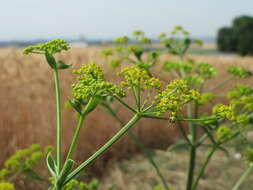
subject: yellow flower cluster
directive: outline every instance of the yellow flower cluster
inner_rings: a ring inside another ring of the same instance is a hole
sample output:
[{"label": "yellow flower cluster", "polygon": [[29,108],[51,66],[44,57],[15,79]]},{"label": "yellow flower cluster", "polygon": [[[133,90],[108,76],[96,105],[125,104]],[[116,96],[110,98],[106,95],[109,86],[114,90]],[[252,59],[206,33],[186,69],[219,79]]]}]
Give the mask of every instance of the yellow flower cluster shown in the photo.
[{"label": "yellow flower cluster", "polygon": [[123,68],[119,74],[119,75],[124,77],[125,81],[121,82],[122,86],[127,87],[130,89],[134,87],[140,88],[141,90],[150,89],[160,89],[161,87],[161,81],[158,79],[150,76],[147,71],[135,65],[136,66],[132,66],[124,68]]},{"label": "yellow flower cluster", "polygon": [[227,126],[221,126],[217,129],[216,134],[217,138],[220,142],[224,142],[230,139],[231,135],[232,135],[232,131],[231,128],[230,128]]},{"label": "yellow flower cluster", "polygon": [[123,97],[125,96],[125,92],[121,89],[117,87],[113,84],[109,82],[106,82],[105,79],[104,75],[100,67],[99,67],[94,63],[93,63],[86,65],[82,65],[82,67],[74,72],[74,73],[78,75],[77,80],[78,78],[78,83],[72,85],[73,92],[73,96],[77,99],[81,99],[87,101],[91,98],[94,97],[103,98],[101,97],[114,96]]},{"label": "yellow flower cluster", "polygon": [[214,96],[214,94],[210,93],[202,93],[197,101],[198,104],[200,105],[204,105],[206,103],[211,102],[209,101],[213,100]]},{"label": "yellow flower cluster", "polygon": [[50,41],[51,42],[36,45],[27,47],[23,52],[24,54],[35,53],[47,53],[51,55],[61,52],[61,51],[70,49],[69,44],[64,40],[58,39],[57,39]]},{"label": "yellow flower cluster", "polygon": [[52,146],[48,146],[44,148],[37,144],[34,144],[29,147],[25,149],[21,149],[17,151],[17,152],[4,162],[4,166],[0,171],[0,181],[7,181],[7,179],[13,176],[15,176],[17,171],[20,173],[27,171],[27,169],[30,169],[36,165],[45,157],[48,152],[53,151],[54,148]]},{"label": "yellow flower cluster", "polygon": [[236,117],[234,111],[233,106],[229,105],[218,104],[214,106],[212,111],[213,113],[214,114],[218,116],[218,117],[225,118],[232,121],[236,119]]},{"label": "yellow flower cluster", "polygon": [[2,183],[0,180],[0,190],[15,190],[15,188],[13,184],[6,182],[3,181]]},{"label": "yellow flower cluster", "polygon": [[170,111],[170,119],[172,120],[176,120],[177,115],[181,112],[182,108],[182,106],[188,103],[193,100],[196,101],[199,99],[200,95],[198,91],[189,88],[186,81],[184,80],[174,80],[167,86],[165,90],[160,93],[156,98],[155,104],[157,104],[156,109],[158,110],[158,114],[162,114],[168,111]]}]

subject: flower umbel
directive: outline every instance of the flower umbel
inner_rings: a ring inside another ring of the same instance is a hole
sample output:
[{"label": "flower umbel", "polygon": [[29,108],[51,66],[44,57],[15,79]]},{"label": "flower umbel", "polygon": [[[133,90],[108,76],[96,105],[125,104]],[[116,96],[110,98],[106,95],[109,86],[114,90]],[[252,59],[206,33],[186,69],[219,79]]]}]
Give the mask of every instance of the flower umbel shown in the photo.
[{"label": "flower umbel", "polygon": [[150,89],[160,89],[161,85],[161,83],[159,79],[155,78],[150,76],[147,71],[135,65],[136,66],[132,66],[124,68],[123,68],[119,74],[119,75],[124,77],[125,79],[126,80],[121,83],[123,87],[124,86],[127,87],[130,89],[134,87],[140,88],[141,90]]},{"label": "flower umbel", "polygon": [[252,163],[253,161],[253,148],[247,148],[245,152],[245,157],[247,161]]},{"label": "flower umbel", "polygon": [[248,70],[243,67],[237,66],[233,65],[235,66],[231,66],[228,68],[228,72],[234,76],[235,77],[242,78],[246,78],[252,75]]},{"label": "flower umbel", "polygon": [[228,105],[218,104],[214,106],[213,109],[213,114],[214,114],[222,118],[225,118],[232,121],[235,120],[235,114],[232,106],[230,105]]},{"label": "flower umbel", "polygon": [[53,55],[60,52],[64,50],[66,50],[70,49],[69,44],[64,40],[58,39],[57,39],[50,41],[51,42],[36,45],[27,47],[23,52],[25,54],[34,53],[38,53],[42,54],[47,53],[51,55]]},{"label": "flower umbel", "polygon": [[228,140],[229,140],[230,136],[231,138],[232,132],[231,128],[230,128],[227,126],[221,126],[217,129],[216,134],[217,138],[220,142],[224,142]]},{"label": "flower umbel", "polygon": [[186,81],[184,80],[175,80],[168,84],[168,85],[165,90],[160,93],[156,98],[155,104],[157,104],[155,109],[159,110],[159,114],[162,114],[168,111],[171,111],[170,120],[175,120],[177,116],[181,111],[182,110],[182,106],[188,103],[193,100],[196,101],[199,99],[200,95],[198,91],[189,88]]},{"label": "flower umbel", "polygon": [[0,182],[0,190],[15,190],[15,188],[13,184],[6,182]]},{"label": "flower umbel", "polygon": [[90,63],[92,64],[85,65],[85,64],[79,69],[73,72],[78,75],[77,79],[78,83],[72,85],[73,93],[74,98],[83,100],[88,101],[89,101],[89,99],[93,97],[97,97],[102,98],[108,96],[113,96],[124,97],[125,95],[124,91],[113,84],[105,81],[104,75],[100,67],[95,64],[96,63]]}]

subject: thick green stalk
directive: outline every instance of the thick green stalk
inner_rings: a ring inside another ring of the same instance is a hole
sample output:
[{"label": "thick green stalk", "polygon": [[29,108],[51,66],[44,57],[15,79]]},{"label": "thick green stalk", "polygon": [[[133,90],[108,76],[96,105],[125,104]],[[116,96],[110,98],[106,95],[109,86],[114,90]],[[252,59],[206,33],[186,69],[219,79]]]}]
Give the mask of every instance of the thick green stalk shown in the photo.
[{"label": "thick green stalk", "polygon": [[190,160],[188,166],[188,172],[187,183],[186,190],[192,190],[192,186],[194,178],[195,163],[196,161],[196,148],[193,144],[191,147],[190,154]]},{"label": "thick green stalk", "polygon": [[[188,168],[187,186],[186,187],[187,190],[192,190],[192,186],[194,178],[194,173],[196,161],[196,153],[197,147],[195,143],[197,134],[197,129],[193,124],[193,123],[189,121],[189,126],[188,124],[190,134],[191,136],[191,140],[190,138],[191,143],[190,154]],[[190,102],[187,106],[187,116],[188,118],[192,118],[193,114],[192,111],[192,105]],[[186,75],[185,71],[182,69],[180,70],[181,78],[184,78]],[[184,60],[184,54],[180,54],[179,56],[181,61],[183,62]],[[195,117],[195,114],[194,115]]]},{"label": "thick green stalk", "polygon": [[232,189],[233,190],[239,190],[239,188],[244,181],[245,181],[248,176],[253,170],[253,163],[250,163],[249,168],[247,168],[241,177],[237,182]]},{"label": "thick green stalk", "polygon": [[80,131],[83,125],[85,118],[85,116],[87,115],[83,114],[79,116],[79,119],[78,124],[76,128],[75,133],[70,146],[68,152],[66,159],[66,161],[72,157],[73,155],[74,150],[77,144],[78,139],[80,135]]},{"label": "thick green stalk", "polygon": [[[192,190],[192,186],[194,179],[194,175],[196,160],[196,152],[197,148],[195,144],[196,139],[197,129],[193,124],[192,122],[189,122],[189,127],[191,138],[191,145],[192,143],[190,150],[190,155],[188,169],[187,185],[186,188],[188,190]],[[192,113],[192,108],[191,104],[188,104],[187,107],[187,116],[191,118],[193,114]]]},{"label": "thick green stalk", "polygon": [[[169,190],[169,188],[163,175],[160,170],[158,166],[152,157],[152,156],[149,150],[140,141],[138,137],[134,135],[131,131],[128,131],[127,133],[129,136],[140,149],[142,151],[149,162],[154,168],[158,176],[159,176],[162,183],[165,189],[165,190]],[[109,110],[110,115],[112,115],[114,119],[120,123],[121,127],[124,127],[124,125],[123,121],[119,118],[115,111],[108,105],[107,104],[103,104],[104,107],[108,110]]]},{"label": "thick green stalk", "polygon": [[200,172],[195,181],[193,185],[193,188],[191,189],[195,190],[197,189],[198,183],[200,179],[204,174],[206,168],[213,155],[217,148],[215,147],[214,146],[210,152],[209,152],[205,161],[202,167],[201,168]]},{"label": "thick green stalk", "polygon": [[141,118],[139,115],[140,114],[135,114],[133,118],[117,133],[105,144],[97,151],[85,161],[80,165],[72,172],[69,174],[65,182],[64,181],[64,185],[68,183],[69,181],[75,177],[86,167],[96,159],[100,156],[108,149],[118,140]]},{"label": "thick green stalk", "polygon": [[54,78],[55,84],[56,104],[56,124],[57,132],[56,130],[57,135],[56,150],[56,158],[57,168],[57,172],[60,173],[61,167],[61,163],[62,139],[62,127],[61,110],[61,99],[60,84],[59,80],[58,71],[57,69],[53,69]]}]

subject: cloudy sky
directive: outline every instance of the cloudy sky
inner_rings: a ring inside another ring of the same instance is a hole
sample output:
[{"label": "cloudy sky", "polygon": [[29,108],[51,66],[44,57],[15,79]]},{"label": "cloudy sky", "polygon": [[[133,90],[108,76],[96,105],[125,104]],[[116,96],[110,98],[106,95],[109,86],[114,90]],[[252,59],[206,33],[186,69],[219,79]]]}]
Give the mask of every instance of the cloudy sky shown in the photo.
[{"label": "cloudy sky", "polygon": [[129,34],[133,30],[139,29],[143,30],[150,36],[156,36],[161,32],[170,31],[173,26],[178,25],[182,25],[194,36],[207,36],[214,37],[218,28],[225,25],[229,25],[235,16],[247,14],[253,16],[253,0],[9,0],[7,1],[1,0],[0,13],[0,40],[27,40],[41,38],[52,38],[56,37],[69,38],[77,38],[82,35],[88,38],[98,38],[107,39]]}]

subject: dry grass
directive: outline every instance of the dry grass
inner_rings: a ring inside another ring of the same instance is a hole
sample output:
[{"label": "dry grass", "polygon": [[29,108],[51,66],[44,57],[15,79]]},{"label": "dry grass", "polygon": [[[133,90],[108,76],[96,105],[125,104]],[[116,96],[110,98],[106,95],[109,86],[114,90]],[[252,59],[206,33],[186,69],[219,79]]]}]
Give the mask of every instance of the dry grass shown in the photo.
[{"label": "dry grass", "polygon": [[[106,172],[106,177],[102,179],[101,190],[105,189],[111,185],[114,185],[115,189],[120,190],[130,189],[133,190],[152,190],[157,185],[162,185],[154,170],[142,155],[139,154],[131,159],[116,163],[112,165],[111,169]],[[200,181],[199,186],[199,190],[227,190],[232,188],[243,172],[247,168],[247,164],[243,160],[239,160],[234,157],[235,153],[231,149],[231,157],[229,158],[222,152],[216,152],[209,165],[206,170],[206,173]],[[169,186],[176,190],[181,190],[185,189],[187,164],[188,160],[188,154],[184,149],[176,152],[169,152],[157,150],[158,151],[154,151],[154,157],[160,168]],[[197,170],[199,170],[205,158],[207,151],[202,149],[198,154]],[[251,175],[240,188],[240,190],[251,190],[253,186],[251,182],[253,179]]]},{"label": "dry grass", "polygon": [[[0,164],[10,155],[19,148],[25,147],[33,143],[38,143],[43,145],[54,144],[55,124],[54,85],[53,87],[52,75],[44,59],[39,56],[26,56],[21,54],[21,49],[0,49],[0,100],[0,146],[1,150],[0,159]],[[120,127],[112,118],[100,110],[97,110],[90,115],[87,121],[87,125],[82,129],[81,140],[78,146],[78,152],[76,155],[76,160],[83,160],[97,149],[113,135]],[[155,148],[162,148],[166,147],[173,142],[176,132],[175,128],[169,126],[168,122],[148,120],[149,122],[142,121],[132,129],[140,138],[142,142],[148,146]],[[117,143],[101,158],[92,165],[91,170],[97,173],[102,173],[106,165],[109,161],[130,157],[134,153],[139,151],[132,141],[128,137],[124,137]],[[104,65],[104,62],[99,55],[100,48],[96,47],[89,47],[87,48],[73,49],[58,56],[68,64],[73,64],[73,69],[92,60]],[[246,66],[253,72],[253,58],[223,57],[208,57],[192,56],[198,60],[213,63],[220,71],[221,77],[213,80],[208,84],[215,83],[226,76],[224,69],[228,64],[238,64]],[[68,146],[73,132],[76,120],[70,109],[63,112],[64,124],[64,150]],[[70,70],[66,70],[61,73],[63,96],[63,104],[70,96],[70,85],[74,80]],[[122,119],[126,122],[132,114],[123,109],[120,112]],[[109,70],[106,70],[106,75],[110,74],[110,80],[117,81],[116,75]],[[222,93],[234,83],[229,83],[226,87],[214,93]],[[163,77],[171,78],[168,74],[162,73]],[[253,84],[251,79],[245,81],[250,84]],[[168,57],[164,57],[161,59],[168,59]]]}]

